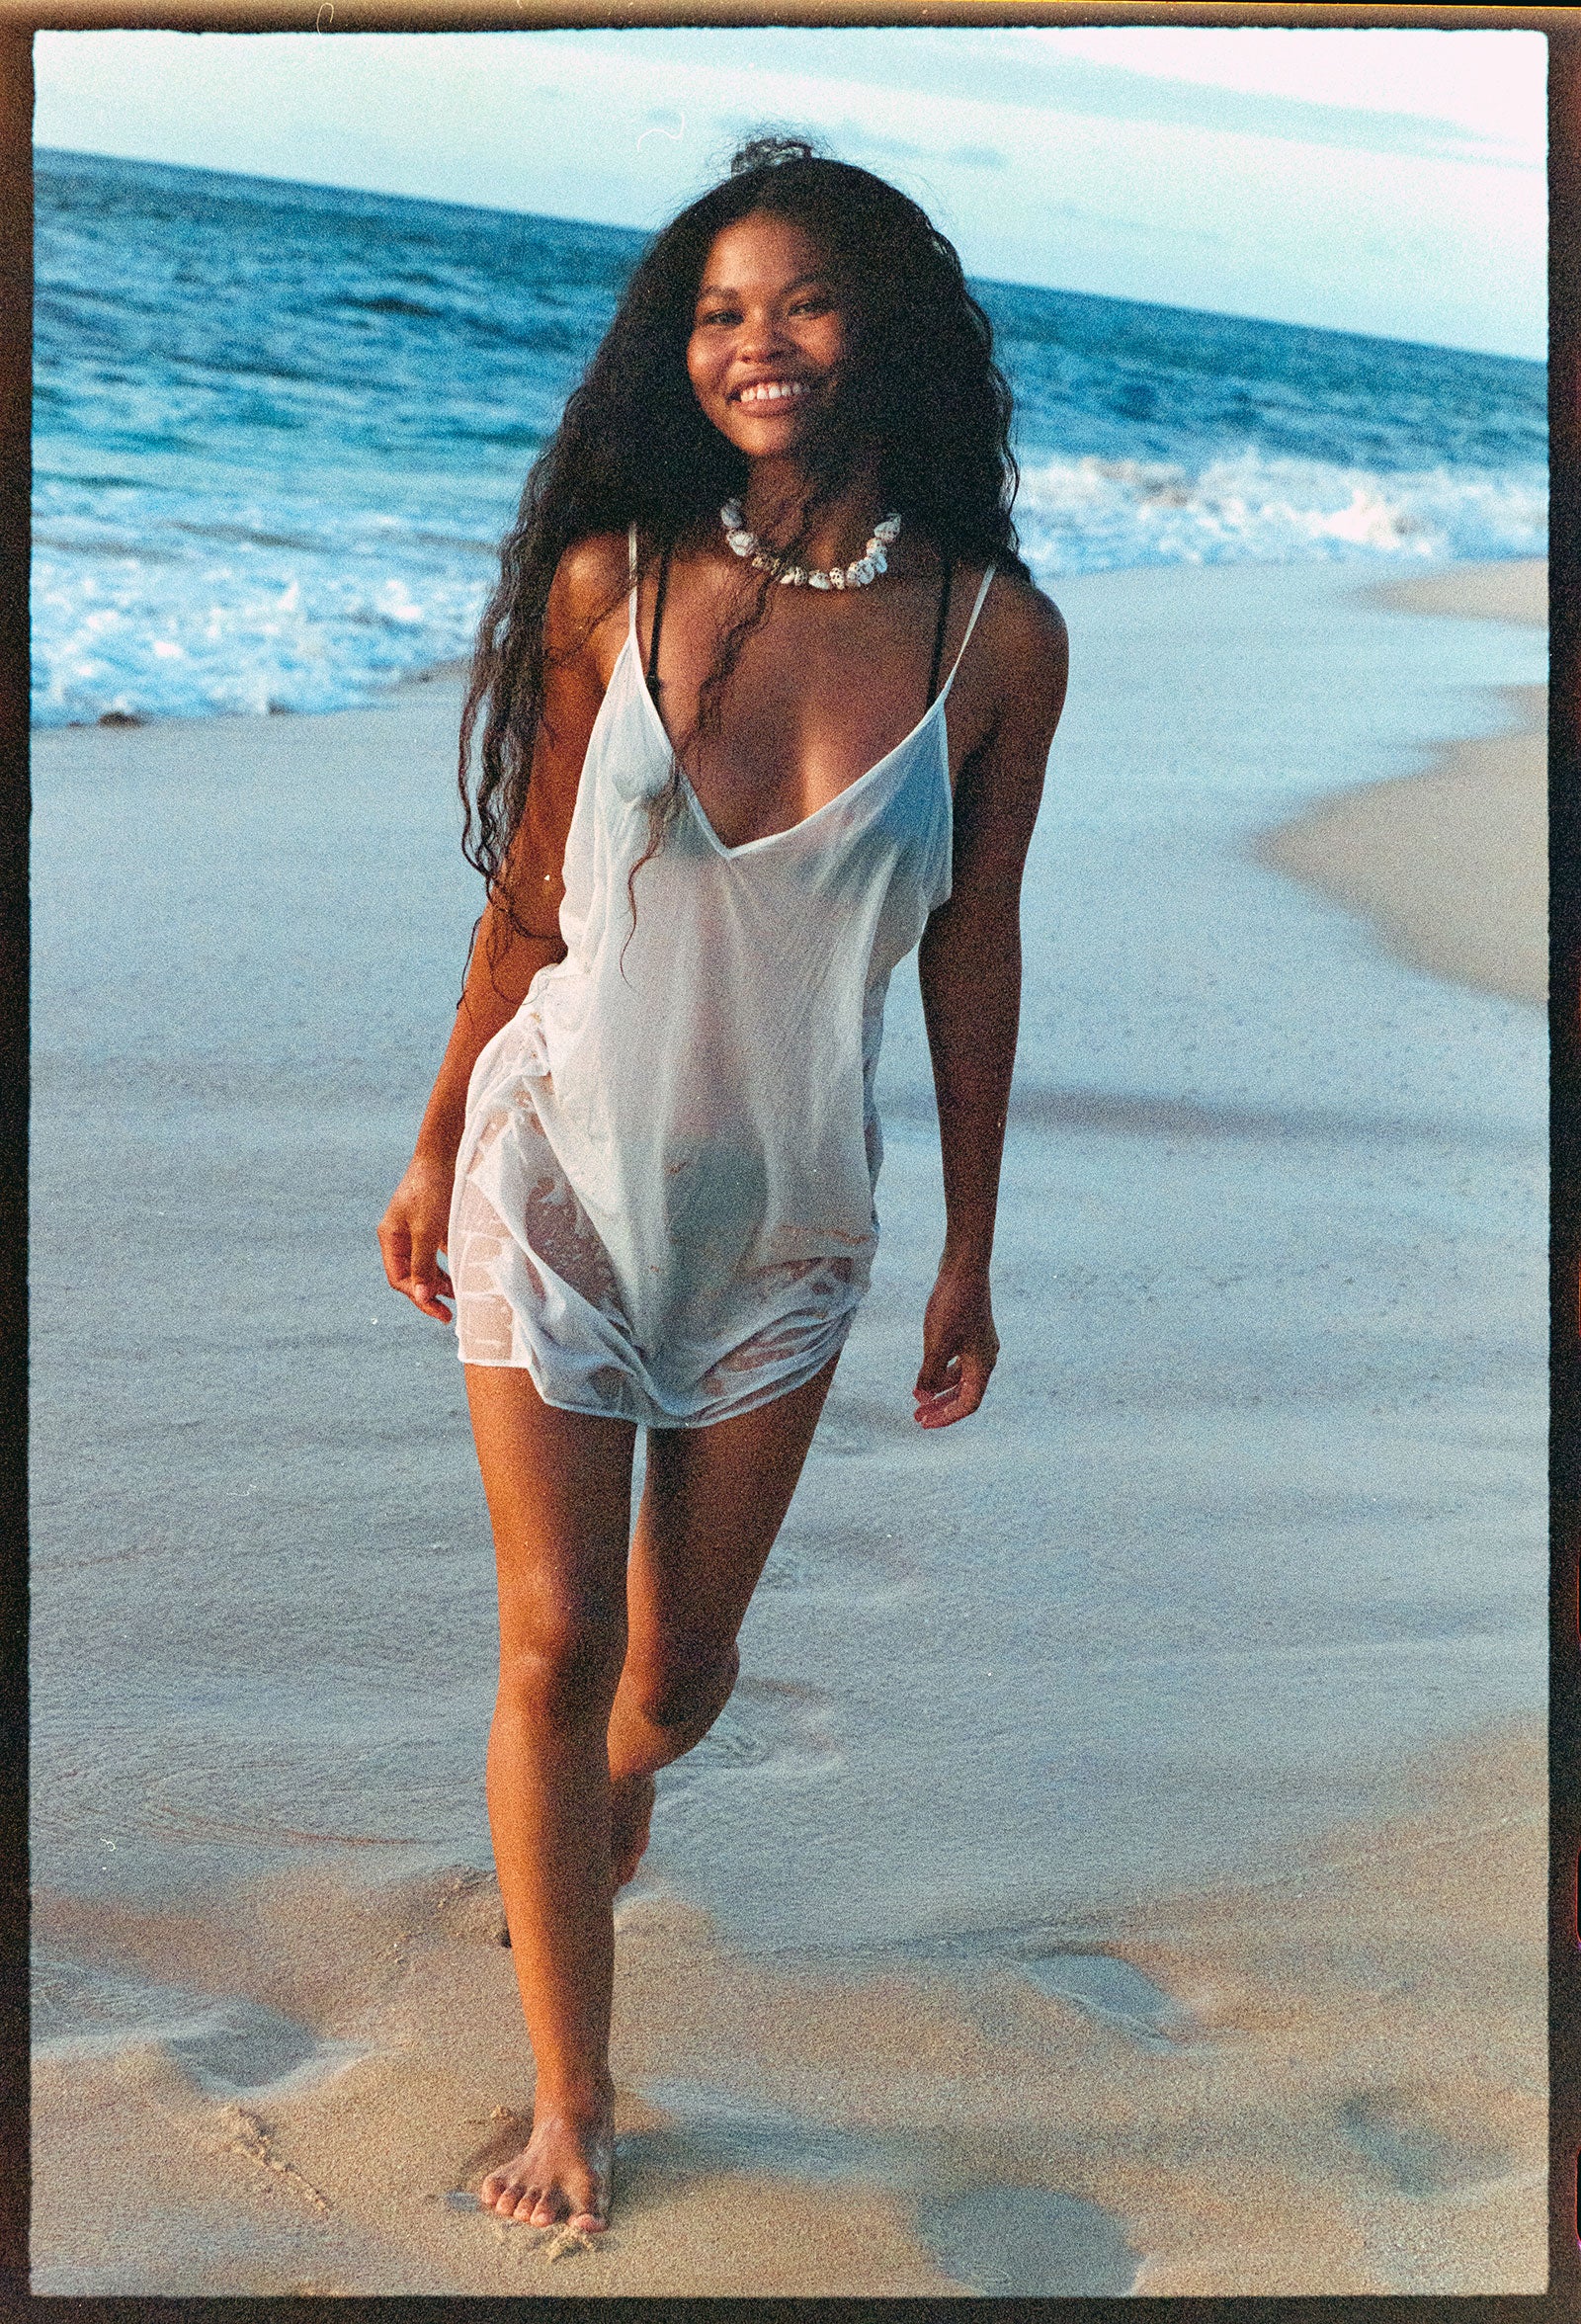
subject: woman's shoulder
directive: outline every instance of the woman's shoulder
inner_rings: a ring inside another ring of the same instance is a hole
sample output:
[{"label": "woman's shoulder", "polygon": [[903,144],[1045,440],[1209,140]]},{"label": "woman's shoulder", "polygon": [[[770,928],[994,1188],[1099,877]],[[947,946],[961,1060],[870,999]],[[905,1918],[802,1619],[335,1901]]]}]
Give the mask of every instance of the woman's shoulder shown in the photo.
[{"label": "woman's shoulder", "polygon": [[628,536],[624,532],[609,531],[586,536],[572,542],[561,555],[550,586],[550,603],[568,616],[585,620],[610,604],[612,597],[624,601],[629,585]]},{"label": "woman's shoulder", "polygon": [[1067,633],[1063,618],[1053,600],[1029,578],[1010,569],[995,567],[993,582],[984,603],[983,616],[1006,640],[1021,640],[1030,646],[1046,648],[1066,643]]},{"label": "woman's shoulder", "polygon": [[616,646],[612,641],[621,625],[615,617],[623,615],[629,584],[627,536],[624,533],[606,532],[587,536],[571,543],[562,553],[551,580],[544,615],[544,642],[551,654],[576,657],[590,648],[605,680]]},{"label": "woman's shoulder", "polygon": [[[1027,577],[1010,569],[993,568],[993,578],[982,604],[978,626],[981,638],[980,664],[992,671],[1001,691],[1013,689],[1018,696],[1049,694],[1062,700],[1068,661],[1068,638],[1065,622],[1055,602]],[[989,567],[978,566],[973,570],[977,585]]]}]

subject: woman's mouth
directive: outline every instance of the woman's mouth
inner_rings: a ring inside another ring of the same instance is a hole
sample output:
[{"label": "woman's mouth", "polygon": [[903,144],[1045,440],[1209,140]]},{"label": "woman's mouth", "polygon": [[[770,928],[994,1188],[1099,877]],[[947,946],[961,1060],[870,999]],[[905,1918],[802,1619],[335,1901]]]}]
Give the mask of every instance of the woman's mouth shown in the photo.
[{"label": "woman's mouth", "polygon": [[806,381],[786,379],[753,382],[735,391],[731,399],[739,404],[751,408],[760,407],[801,398],[810,391]]}]

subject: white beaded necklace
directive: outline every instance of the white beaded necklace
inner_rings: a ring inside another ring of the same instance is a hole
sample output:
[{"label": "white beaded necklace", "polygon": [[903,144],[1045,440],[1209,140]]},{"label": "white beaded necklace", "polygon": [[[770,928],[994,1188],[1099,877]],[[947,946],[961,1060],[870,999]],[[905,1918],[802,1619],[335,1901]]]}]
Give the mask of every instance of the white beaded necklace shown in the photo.
[{"label": "white beaded necklace", "polygon": [[739,502],[730,500],[719,511],[728,545],[736,555],[749,560],[756,569],[772,574],[782,585],[806,586],[819,590],[839,590],[867,586],[887,568],[886,550],[899,536],[902,521],[898,513],[890,512],[875,527],[861,556],[848,565],[814,570],[790,564],[761,543],[757,536],[747,529]]}]

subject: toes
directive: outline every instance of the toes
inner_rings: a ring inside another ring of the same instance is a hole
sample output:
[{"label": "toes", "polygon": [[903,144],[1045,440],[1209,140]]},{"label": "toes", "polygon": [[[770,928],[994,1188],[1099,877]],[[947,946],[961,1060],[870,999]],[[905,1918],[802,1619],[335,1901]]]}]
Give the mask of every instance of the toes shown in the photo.
[{"label": "toes", "polygon": [[567,2201],[568,2225],[572,2231],[579,2233],[601,2233],[607,2223],[606,2214],[609,2193],[608,2179],[596,2172],[584,2176],[578,2174],[579,2184]]},{"label": "toes", "polygon": [[607,2178],[596,2166],[589,2170],[583,2156],[565,2156],[566,2174],[551,2166],[544,2177],[518,2167],[535,2159],[526,2153],[489,2173],[478,2190],[479,2202],[502,2219],[541,2230],[559,2226],[578,2236],[602,2233],[606,2225]]}]

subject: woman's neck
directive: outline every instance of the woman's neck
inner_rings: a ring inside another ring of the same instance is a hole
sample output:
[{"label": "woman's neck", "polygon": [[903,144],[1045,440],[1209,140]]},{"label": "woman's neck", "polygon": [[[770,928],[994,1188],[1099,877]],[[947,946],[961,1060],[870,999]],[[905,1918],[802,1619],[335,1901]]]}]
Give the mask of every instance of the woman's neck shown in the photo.
[{"label": "woman's neck", "polygon": [[[875,525],[885,513],[879,501],[875,462],[864,462],[813,512],[805,539],[797,546],[799,562],[815,567],[848,563],[860,555]],[[801,528],[807,504],[818,487],[800,463],[790,459],[765,458],[754,461],[741,505],[746,524],[769,547],[786,548]]]}]

